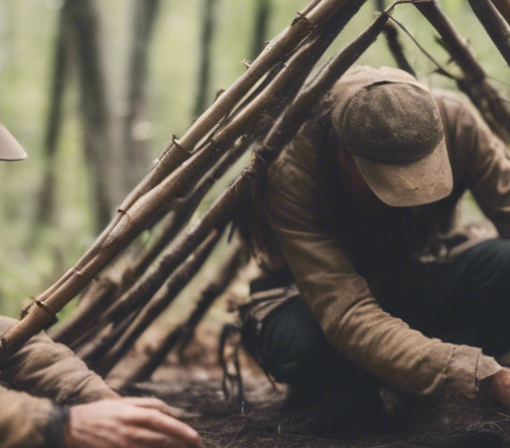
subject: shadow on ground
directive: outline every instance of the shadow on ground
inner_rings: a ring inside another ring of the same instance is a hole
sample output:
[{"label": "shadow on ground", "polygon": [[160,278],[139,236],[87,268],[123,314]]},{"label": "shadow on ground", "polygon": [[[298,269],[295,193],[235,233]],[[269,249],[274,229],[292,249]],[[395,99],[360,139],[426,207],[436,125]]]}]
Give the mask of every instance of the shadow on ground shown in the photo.
[{"label": "shadow on ground", "polygon": [[339,430],[335,435],[319,436],[309,433],[307,421],[301,417],[293,420],[292,415],[282,415],[280,410],[285,394],[282,388],[275,389],[263,375],[256,375],[245,381],[245,401],[242,405],[235,399],[229,402],[223,392],[220,372],[203,369],[197,373],[181,367],[164,369],[152,382],[140,383],[128,390],[129,394],[157,396],[170,404],[198,415],[184,419],[201,433],[205,447],[218,448],[373,448],[393,447],[414,448],[485,448],[510,447],[510,413],[493,405],[457,399],[452,399],[440,405],[428,406],[426,411],[417,413],[415,408],[405,409],[409,404],[400,405],[400,415],[406,417],[406,422],[392,420],[392,425],[373,433]]}]

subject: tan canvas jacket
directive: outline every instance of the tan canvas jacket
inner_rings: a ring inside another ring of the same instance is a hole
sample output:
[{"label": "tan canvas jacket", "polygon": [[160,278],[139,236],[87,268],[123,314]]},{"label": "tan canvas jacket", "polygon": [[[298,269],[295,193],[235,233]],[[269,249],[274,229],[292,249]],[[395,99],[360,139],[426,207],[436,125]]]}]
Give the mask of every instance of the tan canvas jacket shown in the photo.
[{"label": "tan canvas jacket", "polygon": [[[405,238],[390,217],[400,211],[388,209],[388,220],[379,222],[371,233],[369,223],[360,218],[360,240],[356,242],[356,232],[349,236],[331,230],[322,186],[324,171],[319,165],[321,157],[332,143],[319,131],[318,118],[311,121],[301,129],[298,135],[284,150],[270,168],[265,189],[264,211],[277,236],[284,256],[294,276],[303,300],[331,343],[354,362],[374,373],[388,383],[416,394],[439,394],[450,392],[472,396],[478,391],[478,381],[497,372],[501,367],[493,358],[484,356],[479,348],[452,344],[429,338],[382,310],[367,281],[354,267],[361,255],[365,261],[378,257],[385,243],[390,258],[393,245],[401,245]],[[466,190],[470,190],[484,213],[494,224],[502,237],[510,237],[510,162],[506,156],[504,144],[492,134],[471,107],[452,94],[440,92],[434,94],[442,116],[454,179],[454,190],[449,197],[435,203],[415,208],[417,222],[422,228],[423,244],[412,249],[415,255],[437,259],[451,254],[452,250],[446,243],[456,228],[455,216],[458,202]],[[320,108],[327,120],[327,110],[335,94],[334,90]],[[335,201],[342,201],[342,195],[337,195]],[[343,213],[351,213],[344,206]]]},{"label": "tan canvas jacket", "polygon": [[[119,395],[109,388],[99,376],[89,370],[81,360],[74,355],[72,351],[63,345],[55,343],[42,332],[30,340],[0,368],[0,448],[39,448],[44,446],[46,426],[54,404],[74,404],[94,401],[105,398],[115,398]],[[0,335],[4,334],[16,321],[0,316]]]}]

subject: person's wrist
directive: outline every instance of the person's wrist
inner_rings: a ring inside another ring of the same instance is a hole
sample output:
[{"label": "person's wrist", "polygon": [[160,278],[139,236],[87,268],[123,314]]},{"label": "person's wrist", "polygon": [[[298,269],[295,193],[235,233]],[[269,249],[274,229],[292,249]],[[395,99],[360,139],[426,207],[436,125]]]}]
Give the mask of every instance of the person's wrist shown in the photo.
[{"label": "person's wrist", "polygon": [[55,405],[52,410],[49,417],[46,428],[46,448],[65,448],[64,439],[66,429],[69,419],[69,406],[61,406]]}]

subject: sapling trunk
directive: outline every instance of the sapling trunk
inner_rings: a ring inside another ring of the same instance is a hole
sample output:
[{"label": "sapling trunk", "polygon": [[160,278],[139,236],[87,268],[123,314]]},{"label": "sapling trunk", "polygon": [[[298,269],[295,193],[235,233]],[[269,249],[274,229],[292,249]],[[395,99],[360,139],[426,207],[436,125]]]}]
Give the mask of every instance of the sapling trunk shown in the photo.
[{"label": "sapling trunk", "polygon": [[114,211],[111,190],[112,186],[110,182],[113,167],[112,150],[113,146],[112,133],[112,118],[105,79],[105,70],[99,42],[99,31],[100,24],[95,0],[68,1],[63,7],[67,10],[63,13],[70,31],[69,48],[75,56],[72,60],[77,64],[80,83],[80,97],[85,157],[93,184],[92,188],[95,201],[94,211],[95,217],[95,228],[98,234],[108,224]]},{"label": "sapling trunk", "polygon": [[200,116],[206,108],[208,98],[210,81],[210,68],[212,56],[212,50],[213,36],[215,28],[215,6],[216,0],[203,0],[205,4],[201,7],[202,13],[202,26],[200,40],[200,54],[198,76],[198,91],[194,108],[193,116]]},{"label": "sapling trunk", "polygon": [[129,51],[126,90],[123,94],[123,99],[125,111],[120,121],[118,128],[119,134],[118,139],[121,143],[121,151],[117,151],[118,166],[120,170],[115,175],[122,176],[119,180],[119,191],[115,191],[115,199],[120,200],[137,184],[150,159],[144,150],[145,146],[143,140],[134,138],[134,129],[136,122],[140,120],[146,100],[146,96],[144,87],[147,81],[149,52],[161,0],[130,0],[131,25],[132,29],[129,41]]}]

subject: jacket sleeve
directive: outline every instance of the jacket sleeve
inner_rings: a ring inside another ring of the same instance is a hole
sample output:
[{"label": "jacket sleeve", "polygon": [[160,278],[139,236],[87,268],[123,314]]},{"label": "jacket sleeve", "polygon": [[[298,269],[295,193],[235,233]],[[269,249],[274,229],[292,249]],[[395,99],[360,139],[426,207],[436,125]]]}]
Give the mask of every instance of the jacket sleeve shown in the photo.
[{"label": "jacket sleeve", "polygon": [[458,98],[449,96],[443,99],[449,126],[453,131],[451,148],[452,154],[452,161],[458,165],[454,171],[457,177],[456,181],[461,182],[470,190],[484,214],[493,222],[500,236],[506,238],[510,238],[510,161],[508,157],[508,150],[503,142],[492,132],[481,118],[476,110]]},{"label": "jacket sleeve", "polygon": [[[53,342],[46,334],[40,333],[32,338],[17,352],[9,358],[1,368],[1,379],[14,389],[25,391],[34,396],[50,398],[54,402],[58,404],[74,404],[94,401],[106,398],[115,398],[119,395],[111,389],[98,375],[88,369],[84,363],[66,346]],[[0,334],[3,334],[17,321],[1,317],[0,322]]]},{"label": "jacket sleeve", "polygon": [[[270,168],[266,190],[266,213],[277,235],[284,255],[293,273],[304,301],[311,313],[320,325],[329,341],[341,352],[354,362],[377,375],[388,383],[407,391],[419,394],[457,393],[472,396],[478,391],[478,380],[495,373],[501,368],[494,359],[482,355],[481,350],[473,347],[444,343],[437,339],[431,339],[412,329],[404,322],[384,312],[372,296],[364,279],[356,273],[336,237],[330,234],[320,223],[315,211],[319,193],[309,167],[295,163],[289,163],[283,153]],[[306,145],[298,150],[307,151]]]},{"label": "jacket sleeve", "polygon": [[46,428],[53,406],[50,400],[31,396],[24,392],[20,392],[8,389],[0,385],[0,448],[43,448],[45,443]]}]

